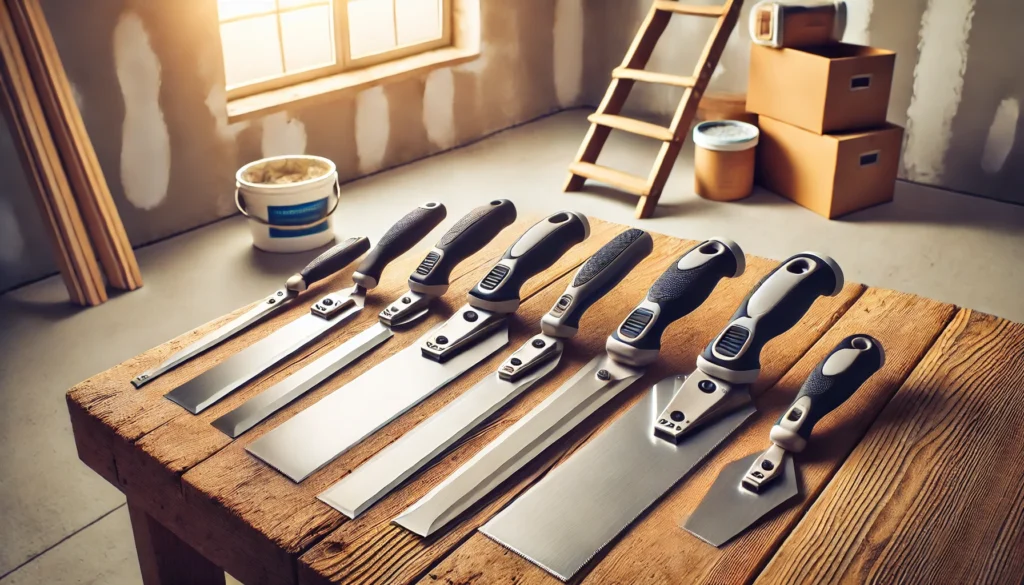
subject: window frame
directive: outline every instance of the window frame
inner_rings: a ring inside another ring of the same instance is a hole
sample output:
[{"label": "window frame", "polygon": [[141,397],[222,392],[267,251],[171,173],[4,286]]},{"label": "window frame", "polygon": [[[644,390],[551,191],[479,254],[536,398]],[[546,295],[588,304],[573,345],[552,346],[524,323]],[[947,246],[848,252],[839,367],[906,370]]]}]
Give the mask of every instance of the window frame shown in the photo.
[{"label": "window frame", "polygon": [[[218,32],[223,24],[267,16],[275,16],[277,20],[279,43],[283,43],[280,14],[322,5],[334,8],[332,43],[336,62],[331,65],[310,68],[259,80],[237,86],[227,86],[226,91],[228,100],[243,98],[338,74],[345,73],[400,59],[429,51],[453,46],[453,0],[440,0],[441,20],[441,37],[437,39],[406,45],[352,59],[350,53],[348,21],[348,5],[350,0],[311,0],[305,3],[281,8],[279,0],[275,0],[275,10],[235,17],[222,20],[218,18]],[[394,4],[397,0],[389,0]]]}]

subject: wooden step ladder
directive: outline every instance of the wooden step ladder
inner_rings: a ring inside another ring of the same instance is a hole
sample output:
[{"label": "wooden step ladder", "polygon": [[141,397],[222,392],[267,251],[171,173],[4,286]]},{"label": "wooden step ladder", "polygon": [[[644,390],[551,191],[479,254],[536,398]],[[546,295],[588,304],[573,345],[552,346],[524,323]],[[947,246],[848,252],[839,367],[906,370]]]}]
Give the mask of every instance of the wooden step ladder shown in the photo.
[{"label": "wooden step ladder", "polygon": [[[743,0],[727,0],[722,6],[689,6],[674,0],[656,0],[652,5],[629,49],[620,67],[613,70],[611,83],[595,113],[587,118],[591,124],[575,160],[570,166],[570,175],[564,191],[579,191],[587,179],[592,179],[640,196],[636,212],[638,219],[651,216],[696,114],[698,105],[739,16]],[[698,61],[692,78],[644,70],[658,40],[664,31],[670,18],[675,14],[717,18],[717,23]],[[645,178],[595,164],[612,128],[662,141],[662,145],[649,176]],[[685,88],[683,96],[668,128],[619,115],[633,84],[637,81],[670,85]]]}]

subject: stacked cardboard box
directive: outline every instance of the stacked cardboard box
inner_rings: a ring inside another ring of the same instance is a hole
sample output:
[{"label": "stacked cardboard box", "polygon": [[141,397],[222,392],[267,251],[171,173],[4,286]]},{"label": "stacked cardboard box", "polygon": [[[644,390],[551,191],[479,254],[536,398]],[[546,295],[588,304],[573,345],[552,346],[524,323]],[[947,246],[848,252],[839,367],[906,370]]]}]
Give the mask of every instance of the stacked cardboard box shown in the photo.
[{"label": "stacked cardboard box", "polygon": [[896,54],[886,50],[837,42],[810,48],[775,48],[753,44],[751,53],[747,108],[758,115],[761,134],[758,154],[757,179],[759,184],[827,218],[832,218],[891,200],[897,173],[903,129],[885,122]]}]

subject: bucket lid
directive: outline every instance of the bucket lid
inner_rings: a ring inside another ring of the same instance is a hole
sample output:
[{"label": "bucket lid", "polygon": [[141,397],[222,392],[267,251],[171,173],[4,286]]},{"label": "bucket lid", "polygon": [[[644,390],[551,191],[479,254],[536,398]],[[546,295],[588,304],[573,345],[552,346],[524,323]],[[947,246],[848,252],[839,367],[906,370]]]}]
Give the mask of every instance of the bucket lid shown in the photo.
[{"label": "bucket lid", "polygon": [[707,150],[720,151],[740,151],[752,148],[758,144],[759,130],[756,126],[745,122],[733,120],[704,121],[693,128],[693,140],[696,145]]},{"label": "bucket lid", "polygon": [[236,174],[237,184],[251,188],[283,190],[306,186],[329,179],[333,182],[333,176],[337,166],[327,158],[310,155],[285,155],[256,160],[241,167]]}]

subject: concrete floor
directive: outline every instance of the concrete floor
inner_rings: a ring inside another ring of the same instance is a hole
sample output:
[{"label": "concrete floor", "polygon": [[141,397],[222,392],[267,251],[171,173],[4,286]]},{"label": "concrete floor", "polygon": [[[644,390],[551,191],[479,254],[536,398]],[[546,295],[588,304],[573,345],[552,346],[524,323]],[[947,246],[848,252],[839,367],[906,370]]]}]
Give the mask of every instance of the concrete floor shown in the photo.
[{"label": "concrete floor", "polygon": [[[88,311],[68,306],[60,278],[51,278],[0,296],[0,445],[0,568],[0,585],[91,583],[115,585],[140,583],[123,496],[77,460],[64,400],[65,390],[79,381],[267,293],[316,253],[272,256],[253,250],[244,221],[235,217],[137,251],[146,286]],[[780,259],[804,249],[830,253],[840,262],[850,280],[902,290],[1024,321],[1024,263],[1018,258],[1024,247],[1024,208],[902,183],[898,184],[895,202],[849,216],[841,221],[829,221],[764,191],[740,203],[716,204],[693,195],[689,152],[684,152],[653,220],[633,219],[634,198],[596,187],[587,193],[561,194],[560,187],[586,127],[584,111],[569,111],[514,129],[476,144],[345,185],[336,228],[338,234],[376,237],[409,207],[426,200],[441,200],[450,208],[446,227],[476,204],[498,197],[510,198],[525,213],[549,213],[561,207],[663,233],[695,239],[721,234],[737,240],[748,253]],[[644,139],[614,136],[601,162],[645,175],[657,146]]]}]

